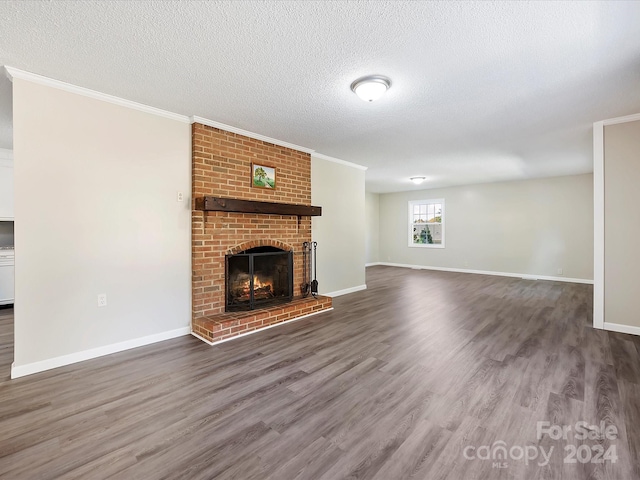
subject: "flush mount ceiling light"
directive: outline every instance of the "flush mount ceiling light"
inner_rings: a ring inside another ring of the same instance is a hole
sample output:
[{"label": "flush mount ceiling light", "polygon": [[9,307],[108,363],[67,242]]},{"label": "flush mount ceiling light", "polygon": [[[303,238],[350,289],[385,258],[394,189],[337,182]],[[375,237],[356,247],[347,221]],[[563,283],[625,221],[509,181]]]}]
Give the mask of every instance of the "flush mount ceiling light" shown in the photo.
[{"label": "flush mount ceiling light", "polygon": [[359,96],[364,101],[372,102],[378,99],[390,88],[391,82],[389,78],[378,75],[372,75],[356,79],[351,85],[351,90]]},{"label": "flush mount ceiling light", "polygon": [[410,177],[410,179],[414,184],[418,185],[422,183],[426,178],[427,177],[420,176],[418,177]]}]

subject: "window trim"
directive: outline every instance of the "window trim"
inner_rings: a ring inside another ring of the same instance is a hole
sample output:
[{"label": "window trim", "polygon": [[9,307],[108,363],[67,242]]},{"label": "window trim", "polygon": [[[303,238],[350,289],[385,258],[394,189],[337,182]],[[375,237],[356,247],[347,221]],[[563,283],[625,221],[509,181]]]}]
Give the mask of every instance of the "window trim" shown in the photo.
[{"label": "window trim", "polygon": [[[408,203],[408,246],[412,248],[445,248],[445,225],[446,219],[445,206],[445,202],[444,198],[436,198],[438,199],[410,200]],[[441,204],[441,214],[442,220],[441,222],[442,234],[441,244],[415,244],[413,241],[413,229],[415,224],[413,222],[413,209],[414,205],[418,205],[421,204]]]}]

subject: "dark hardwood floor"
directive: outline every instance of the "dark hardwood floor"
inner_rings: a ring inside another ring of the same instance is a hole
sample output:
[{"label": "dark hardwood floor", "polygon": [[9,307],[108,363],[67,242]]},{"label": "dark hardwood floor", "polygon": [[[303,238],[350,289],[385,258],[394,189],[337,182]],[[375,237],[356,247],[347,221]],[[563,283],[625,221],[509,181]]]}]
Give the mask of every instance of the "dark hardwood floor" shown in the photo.
[{"label": "dark hardwood floor", "polygon": [[[334,299],[335,310],[212,347],[188,336],[9,381],[12,352],[13,310],[0,309],[0,477],[10,479],[318,479],[373,478],[383,480],[410,479],[640,479],[640,338],[591,329],[592,286],[385,267],[371,267],[367,273],[368,290]],[[617,434],[577,440],[575,423],[614,426]],[[565,440],[537,434],[538,421],[572,428]],[[506,447],[506,457],[497,455],[500,446]],[[540,449],[550,456],[546,465]]]}]

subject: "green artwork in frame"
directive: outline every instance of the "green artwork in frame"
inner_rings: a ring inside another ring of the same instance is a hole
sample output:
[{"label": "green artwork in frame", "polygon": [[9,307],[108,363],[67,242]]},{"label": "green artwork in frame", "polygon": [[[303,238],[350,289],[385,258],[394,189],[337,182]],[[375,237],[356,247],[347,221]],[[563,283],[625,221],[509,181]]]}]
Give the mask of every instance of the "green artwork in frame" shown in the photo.
[{"label": "green artwork in frame", "polygon": [[275,189],[276,187],[276,168],[257,164],[252,164],[252,186],[260,188]]}]

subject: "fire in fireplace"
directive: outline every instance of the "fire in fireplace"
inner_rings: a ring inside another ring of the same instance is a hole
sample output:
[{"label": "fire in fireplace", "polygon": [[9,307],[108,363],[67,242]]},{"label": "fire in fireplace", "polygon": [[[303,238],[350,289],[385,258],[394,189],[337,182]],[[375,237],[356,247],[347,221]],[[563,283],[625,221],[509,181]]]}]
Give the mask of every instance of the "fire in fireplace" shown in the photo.
[{"label": "fire in fireplace", "polygon": [[226,255],[226,311],[251,310],[273,304],[290,301],[293,297],[293,253],[272,247],[257,247],[232,255]]}]

